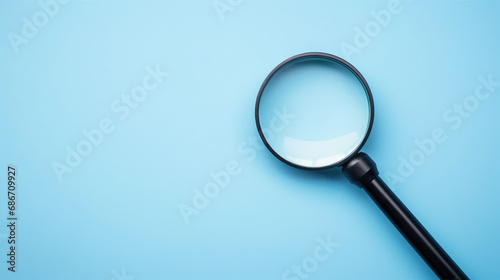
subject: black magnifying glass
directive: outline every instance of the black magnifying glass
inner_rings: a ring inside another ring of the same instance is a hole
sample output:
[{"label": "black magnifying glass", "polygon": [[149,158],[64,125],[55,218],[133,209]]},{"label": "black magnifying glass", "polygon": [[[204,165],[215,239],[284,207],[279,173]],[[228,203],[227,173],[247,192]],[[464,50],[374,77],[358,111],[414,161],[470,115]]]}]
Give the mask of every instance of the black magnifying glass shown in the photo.
[{"label": "black magnifying glass", "polygon": [[440,279],[469,279],[465,274],[408,209],[389,188],[378,175],[378,170],[373,160],[364,153],[360,152],[370,133],[374,118],[374,109],[372,93],[366,81],[357,69],[345,60],[331,54],[314,52],[296,55],[284,61],[274,68],[264,81],[257,96],[255,115],[258,132],[266,147],[281,161],[293,167],[308,170],[321,170],[342,166],[342,172],[350,182],[364,189],[389,219]]}]

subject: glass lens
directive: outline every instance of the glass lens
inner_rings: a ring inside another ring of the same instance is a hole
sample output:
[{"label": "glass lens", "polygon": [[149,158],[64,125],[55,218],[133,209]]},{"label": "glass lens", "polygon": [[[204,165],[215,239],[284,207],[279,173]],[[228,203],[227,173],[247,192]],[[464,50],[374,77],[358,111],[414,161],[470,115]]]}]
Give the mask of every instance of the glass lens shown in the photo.
[{"label": "glass lens", "polygon": [[352,71],[341,63],[323,58],[308,58],[297,60],[287,64],[277,71],[268,82],[261,95],[258,114],[261,128],[266,140],[274,152],[286,161],[305,168],[319,168],[335,166],[354,153],[363,143],[370,126],[370,100],[362,83]]}]

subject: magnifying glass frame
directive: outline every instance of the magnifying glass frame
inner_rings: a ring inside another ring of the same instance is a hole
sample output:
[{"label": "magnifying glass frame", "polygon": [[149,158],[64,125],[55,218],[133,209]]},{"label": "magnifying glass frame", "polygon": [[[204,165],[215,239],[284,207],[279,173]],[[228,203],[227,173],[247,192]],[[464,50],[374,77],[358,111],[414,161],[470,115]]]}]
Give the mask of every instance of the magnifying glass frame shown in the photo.
[{"label": "magnifying glass frame", "polygon": [[[359,153],[359,152],[367,140],[372,128],[374,117],[374,106],[372,94],[367,82],[358,70],[348,62],[341,58],[327,53],[317,52],[308,52],[291,57],[278,65],[269,73],[260,88],[257,98],[255,110],[255,116],[258,132],[266,147],[270,150],[273,155],[283,162],[293,167],[305,170],[323,170],[332,168],[342,166],[354,156]],[[267,140],[263,132],[260,122],[259,109],[260,111],[260,101],[267,85],[274,75],[285,67],[295,63],[299,63],[304,60],[310,60],[313,59],[318,59],[327,60],[341,65],[353,73],[362,85],[366,93],[370,109],[368,126],[362,140],[353,151],[340,161],[329,165],[318,167],[312,167],[300,165],[287,160],[274,150]]]}]

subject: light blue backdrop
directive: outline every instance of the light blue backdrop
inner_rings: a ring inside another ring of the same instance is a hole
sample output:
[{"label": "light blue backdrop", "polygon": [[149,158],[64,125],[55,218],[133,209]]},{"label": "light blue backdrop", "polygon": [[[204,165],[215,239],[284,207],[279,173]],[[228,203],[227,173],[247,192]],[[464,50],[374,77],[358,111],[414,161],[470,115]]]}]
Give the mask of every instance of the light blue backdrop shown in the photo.
[{"label": "light blue backdrop", "polygon": [[[500,136],[499,1],[363,1],[246,1],[234,0],[180,1],[39,1],[0,1],[0,95],[0,168],[3,185],[0,189],[0,279],[294,279],[434,279],[434,275],[363,191],[349,184],[338,170],[318,173],[296,170],[278,161],[262,146],[255,127],[253,111],[258,87],[271,69],[287,57],[307,51],[322,51],[339,55],[354,64],[365,77],[373,90],[376,117],[372,133],[363,150],[374,158],[389,185],[472,279],[500,279],[500,192],[497,180]],[[7,166],[16,167],[16,273],[8,272]]]}]

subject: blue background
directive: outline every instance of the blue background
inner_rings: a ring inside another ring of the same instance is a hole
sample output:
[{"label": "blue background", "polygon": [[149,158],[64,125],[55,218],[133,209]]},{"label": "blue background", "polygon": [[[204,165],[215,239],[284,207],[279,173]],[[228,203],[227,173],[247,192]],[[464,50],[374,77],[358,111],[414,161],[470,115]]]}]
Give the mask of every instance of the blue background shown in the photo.
[{"label": "blue background", "polygon": [[[320,51],[337,54],[354,64],[369,82],[375,99],[375,121],[371,135],[363,150],[375,159],[384,178],[400,177],[399,181],[390,180],[389,185],[472,279],[499,279],[500,191],[496,178],[499,168],[500,86],[459,124],[442,117],[473,94],[482,76],[500,82],[499,1],[401,1],[387,26],[373,29],[369,44],[350,55],[341,49],[342,43],[355,46],[356,28],[364,29],[375,21],[372,13],[387,9],[388,1],[221,1],[228,10],[219,15],[211,0],[203,1],[74,1],[60,5],[57,13],[26,42],[14,47],[8,34],[22,35],[23,17],[33,22],[32,16],[43,9],[36,1],[0,1],[0,97],[0,163],[4,185],[0,190],[0,279],[286,279],[285,272],[311,258],[320,238],[329,238],[339,246],[307,276],[311,279],[436,279],[432,272],[362,190],[349,184],[338,169],[330,172],[306,172],[286,166],[261,147],[254,121],[254,102],[261,83],[272,68],[285,59],[301,52]],[[52,166],[55,161],[65,165],[66,147],[74,148],[85,139],[82,130],[96,129],[105,117],[115,126],[78,166],[58,180]],[[7,165],[17,167],[17,273],[7,271]],[[148,67],[170,73],[125,119],[111,109],[112,104],[144,81]],[[209,174],[224,171],[228,163],[239,170],[204,209],[184,219],[179,206],[193,206],[194,193],[215,180]],[[418,148],[414,141],[429,138],[436,127],[443,130],[447,137],[406,177],[397,170]]]}]

